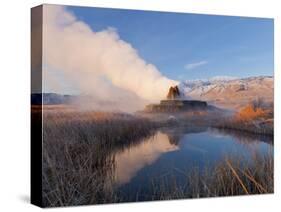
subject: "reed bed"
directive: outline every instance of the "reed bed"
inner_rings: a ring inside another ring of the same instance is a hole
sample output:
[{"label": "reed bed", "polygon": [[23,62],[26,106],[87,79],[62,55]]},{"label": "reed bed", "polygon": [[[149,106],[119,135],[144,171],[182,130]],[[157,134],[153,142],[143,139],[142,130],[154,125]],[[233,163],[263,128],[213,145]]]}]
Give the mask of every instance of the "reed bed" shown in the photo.
[{"label": "reed bed", "polygon": [[230,196],[237,195],[259,194],[274,193],[274,184],[273,173],[274,168],[273,157],[272,151],[265,156],[256,154],[254,154],[250,160],[234,157],[226,157],[224,161],[220,162],[219,164],[214,167],[210,169],[206,169],[199,177],[198,184],[192,195],[194,196],[203,197]]},{"label": "reed bed", "polygon": [[117,201],[112,189],[114,162],[114,152],[120,151],[124,148],[137,143],[143,138],[150,135],[155,127],[153,123],[145,119],[133,117],[126,114],[89,113],[85,112],[79,113],[63,113],[48,113],[44,114],[43,121],[44,128],[43,135],[43,201],[44,205],[49,207],[56,206],[61,206],[105,203]]},{"label": "reed bed", "polygon": [[179,183],[173,175],[166,178],[157,183],[152,182],[151,187],[151,191],[152,195],[150,197],[138,195],[138,199],[143,198],[143,200],[167,200],[174,199],[199,198],[229,196],[259,194],[268,194],[274,192],[274,165],[272,152],[271,152],[264,156],[255,154],[250,160],[246,161],[240,158],[234,156],[232,157],[227,157],[222,161],[215,165],[201,170],[197,167],[194,167],[187,172],[179,170],[176,171],[185,176],[186,182],[185,184]]}]

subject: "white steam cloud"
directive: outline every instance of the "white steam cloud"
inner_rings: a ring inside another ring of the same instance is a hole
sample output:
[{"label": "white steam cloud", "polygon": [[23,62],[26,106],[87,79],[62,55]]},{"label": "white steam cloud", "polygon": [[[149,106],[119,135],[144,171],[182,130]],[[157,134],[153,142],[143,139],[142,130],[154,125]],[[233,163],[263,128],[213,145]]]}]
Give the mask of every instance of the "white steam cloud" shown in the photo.
[{"label": "white steam cloud", "polygon": [[178,83],[177,81],[171,80],[161,74],[154,65],[146,63],[138,54],[136,50],[128,43],[122,40],[114,29],[110,28],[97,32],[93,31],[87,24],[79,20],[64,7],[52,5],[44,5],[43,16],[43,74],[44,80],[43,84],[49,89],[58,91],[63,87],[70,87],[79,91],[79,93],[93,96],[97,106],[108,101],[112,103],[115,108],[127,110],[126,106],[132,110],[141,108],[145,103],[159,100],[165,96],[169,87]]}]

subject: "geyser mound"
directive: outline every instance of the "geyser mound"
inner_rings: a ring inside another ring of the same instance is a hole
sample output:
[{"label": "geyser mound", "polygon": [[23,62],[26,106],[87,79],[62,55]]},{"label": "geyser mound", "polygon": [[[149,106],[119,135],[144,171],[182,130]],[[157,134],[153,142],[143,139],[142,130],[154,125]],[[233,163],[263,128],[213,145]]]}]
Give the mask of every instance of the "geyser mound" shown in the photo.
[{"label": "geyser mound", "polygon": [[164,112],[162,113],[169,112],[182,112],[187,111],[198,110],[207,109],[208,106],[207,103],[208,102],[196,100],[189,100],[185,99],[183,94],[179,90],[178,86],[171,86],[169,89],[168,93],[165,100],[161,100],[159,104],[150,104],[146,106],[144,111],[147,112]]}]

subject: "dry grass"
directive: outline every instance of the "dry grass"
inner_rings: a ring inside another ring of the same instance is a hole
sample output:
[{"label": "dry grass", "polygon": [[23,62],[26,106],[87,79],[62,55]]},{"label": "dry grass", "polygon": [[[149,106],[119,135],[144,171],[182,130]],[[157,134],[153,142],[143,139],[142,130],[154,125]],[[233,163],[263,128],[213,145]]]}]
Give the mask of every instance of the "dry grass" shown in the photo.
[{"label": "dry grass", "polygon": [[43,149],[43,202],[45,206],[62,206],[88,204],[97,204],[111,202],[115,202],[115,197],[112,190],[112,183],[114,175],[110,172],[114,170],[114,153],[121,150],[129,145],[133,145],[138,142],[143,138],[150,135],[154,127],[153,123],[143,119],[132,117],[128,115],[120,114],[90,113],[85,112],[81,113],[50,113],[44,114]]},{"label": "dry grass", "polygon": [[201,176],[201,183],[205,183],[208,187],[208,191],[207,195],[204,195],[204,190],[200,192],[201,196],[224,196],[235,195],[258,194],[273,193],[273,184],[274,186],[273,174],[274,166],[273,161],[273,157],[272,153],[267,153],[269,154],[265,156],[259,155],[253,155],[252,160],[248,160],[241,158],[226,158],[222,163],[218,165],[211,171],[207,171],[207,175]]},{"label": "dry grass", "polygon": [[188,173],[178,171],[186,177],[186,186],[181,186],[176,180],[168,186],[164,181],[154,188],[153,189],[155,192],[153,196],[154,200],[180,199],[185,198],[213,197],[224,196],[246,195],[251,194],[265,194],[274,192],[274,183],[273,174],[274,166],[272,152],[265,156],[257,155],[253,156],[251,161],[243,160],[237,157],[227,158],[216,165],[208,168],[202,171],[195,167]]}]

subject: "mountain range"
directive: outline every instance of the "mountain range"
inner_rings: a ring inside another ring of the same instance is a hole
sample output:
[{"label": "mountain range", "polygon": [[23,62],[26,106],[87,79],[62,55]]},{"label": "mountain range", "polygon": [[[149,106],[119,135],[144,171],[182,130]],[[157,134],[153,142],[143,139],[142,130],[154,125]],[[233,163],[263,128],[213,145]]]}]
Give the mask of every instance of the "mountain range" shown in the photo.
[{"label": "mountain range", "polygon": [[233,109],[237,109],[248,104],[253,101],[260,100],[266,103],[272,104],[274,97],[274,78],[271,76],[257,76],[259,77],[237,78],[216,78],[208,80],[198,80],[184,81],[179,84],[179,88],[184,94],[186,98],[191,99],[202,100],[206,101],[210,104],[225,108]]}]

